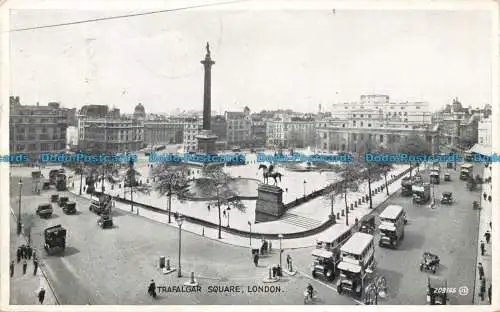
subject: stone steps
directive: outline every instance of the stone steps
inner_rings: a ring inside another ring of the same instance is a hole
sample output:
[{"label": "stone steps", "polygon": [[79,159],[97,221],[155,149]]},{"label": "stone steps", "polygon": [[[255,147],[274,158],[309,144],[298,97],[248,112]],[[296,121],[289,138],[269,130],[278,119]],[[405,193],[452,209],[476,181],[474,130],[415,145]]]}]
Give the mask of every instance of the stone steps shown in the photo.
[{"label": "stone steps", "polygon": [[280,221],[303,228],[308,229],[313,229],[319,227],[322,223],[323,222],[317,220],[306,217],[305,217],[290,213],[285,213],[281,219],[280,220]]}]

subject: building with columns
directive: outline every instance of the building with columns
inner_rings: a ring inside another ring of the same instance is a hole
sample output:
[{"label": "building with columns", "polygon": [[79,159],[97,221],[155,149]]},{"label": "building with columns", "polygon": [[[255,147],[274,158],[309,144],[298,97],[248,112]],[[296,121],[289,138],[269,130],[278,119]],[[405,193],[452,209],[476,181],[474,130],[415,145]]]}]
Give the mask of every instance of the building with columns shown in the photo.
[{"label": "building with columns", "polygon": [[109,110],[107,106],[99,105],[85,106],[80,110],[80,114],[78,120],[78,149],[83,152],[91,153],[114,154],[129,152],[135,152],[143,148],[144,144],[144,125],[143,121],[130,117],[121,116],[119,109],[115,109]]},{"label": "building with columns", "polygon": [[10,96],[9,128],[10,140],[9,145],[11,154],[19,154],[24,153],[29,155],[32,160],[36,160],[41,153],[60,153],[66,151],[68,122],[69,124],[68,110],[61,107],[59,102],[50,102],[47,106],[33,105],[21,105],[19,97]]}]

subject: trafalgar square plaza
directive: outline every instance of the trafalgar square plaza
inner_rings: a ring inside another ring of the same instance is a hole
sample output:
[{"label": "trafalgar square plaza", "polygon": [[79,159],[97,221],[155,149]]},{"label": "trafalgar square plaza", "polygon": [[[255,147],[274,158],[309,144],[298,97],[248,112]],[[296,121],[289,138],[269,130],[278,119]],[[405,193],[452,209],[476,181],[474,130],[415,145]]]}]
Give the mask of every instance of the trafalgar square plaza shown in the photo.
[{"label": "trafalgar square plaza", "polygon": [[[364,25],[366,19],[389,21],[429,36],[420,26],[422,22],[438,25],[449,23],[431,39],[437,44],[448,39],[453,47],[442,52],[442,62],[459,53],[466,44],[451,40],[456,20],[466,15],[478,24],[470,34],[483,33],[485,13],[441,12],[438,20],[431,14],[407,12],[408,20],[389,12],[320,11],[308,13],[278,11],[218,13],[184,9],[192,13],[117,17],[103,22],[86,12],[87,22],[16,32],[13,36],[13,87],[10,98],[10,151],[2,158],[2,173],[9,178],[9,191],[3,189],[0,197],[8,202],[9,274],[3,274],[2,285],[9,284],[8,307],[144,305],[148,306],[353,305],[471,305],[488,309],[492,303],[494,225],[491,212],[497,198],[494,185],[498,157],[492,151],[492,105],[472,108],[472,104],[493,102],[484,91],[466,91],[450,82],[438,98],[428,89],[414,87],[414,81],[426,81],[433,77],[389,78],[383,83],[365,72],[380,73],[379,59],[362,47],[374,47],[373,38],[397,29],[391,24],[371,23],[374,34],[345,36],[344,31]],[[60,84],[67,79],[67,88],[51,89],[51,83],[41,79],[37,96],[28,91],[32,78],[46,72],[49,60]],[[19,17],[28,14],[31,20],[72,16],[52,11],[15,13],[12,19],[19,29],[29,29]],[[252,28],[282,19],[284,25],[264,29],[254,38],[234,33],[236,28],[251,34]],[[419,65],[401,43],[405,64],[419,70]],[[34,39],[56,43],[58,59],[49,47],[36,45]],[[322,49],[325,28],[335,40]],[[393,48],[407,37],[407,32],[396,33]],[[25,55],[30,51],[45,57],[43,63]],[[48,97],[62,97],[62,101],[39,105]],[[352,84],[349,96],[334,89]],[[40,71],[20,75],[28,65]],[[388,88],[394,91],[370,92],[370,88]],[[412,92],[425,100],[407,100]],[[310,31],[296,25],[301,18]],[[63,68],[74,69],[73,73],[59,73]],[[345,68],[343,64],[352,58],[357,60]],[[295,42],[298,35],[309,44]],[[354,69],[357,79],[347,78]]]}]

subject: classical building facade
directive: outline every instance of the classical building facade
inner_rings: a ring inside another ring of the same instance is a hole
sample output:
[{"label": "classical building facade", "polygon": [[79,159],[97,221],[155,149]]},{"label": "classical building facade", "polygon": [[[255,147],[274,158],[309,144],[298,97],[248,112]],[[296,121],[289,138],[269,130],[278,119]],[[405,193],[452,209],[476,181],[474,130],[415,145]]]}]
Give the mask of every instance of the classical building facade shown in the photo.
[{"label": "classical building facade", "polygon": [[183,118],[169,117],[150,117],[144,120],[144,141],[145,145],[151,146],[155,145],[178,144],[182,144],[184,136],[184,127],[186,122]]},{"label": "classical building facade", "polygon": [[83,152],[91,153],[110,154],[115,154],[129,152],[135,152],[144,147],[144,125],[143,121],[134,118],[121,116],[119,109],[114,109],[110,111],[106,108],[94,106],[80,110],[80,114],[78,120],[78,149]]},{"label": "classical building facade", "polygon": [[200,116],[193,116],[191,117],[186,117],[184,122],[183,131],[183,148],[185,152],[198,152],[198,141],[197,137],[203,128],[203,118]]},{"label": "classical building facade", "polygon": [[21,105],[19,97],[14,97],[10,96],[10,103],[9,129],[10,139],[9,145],[11,154],[17,154],[24,153],[29,155],[32,160],[36,161],[41,153],[60,153],[66,151],[66,146],[68,122],[68,110],[60,107],[60,103],[54,102],[50,102],[47,106],[33,105]]},{"label": "classical building facade", "polygon": [[227,137],[226,139],[228,146],[235,146],[246,147],[250,145],[251,139],[251,129],[252,125],[250,116],[248,112],[234,112],[226,111],[225,115],[227,130]]},{"label": "classical building facade", "polygon": [[491,147],[492,145],[492,119],[490,115],[488,118],[480,120],[478,123],[478,144],[489,146]]},{"label": "classical building facade", "polygon": [[267,145],[276,147],[301,148],[308,146],[315,146],[316,128],[316,121],[311,117],[303,117],[282,115],[266,122],[266,129]]}]

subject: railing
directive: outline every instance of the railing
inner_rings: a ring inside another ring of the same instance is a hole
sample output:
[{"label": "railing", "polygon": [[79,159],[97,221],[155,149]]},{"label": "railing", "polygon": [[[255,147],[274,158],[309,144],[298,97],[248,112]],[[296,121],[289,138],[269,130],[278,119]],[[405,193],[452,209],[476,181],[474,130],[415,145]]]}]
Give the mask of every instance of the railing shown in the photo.
[{"label": "railing", "polygon": [[[336,220],[332,218],[315,228],[299,232],[282,234],[284,239],[302,238],[302,237],[315,235],[325,230],[336,223]],[[271,239],[275,240],[279,239],[279,234],[275,234],[252,232],[231,228],[221,225],[221,230],[228,233],[245,237],[260,237],[266,239]],[[219,225],[205,220],[190,216],[184,215],[184,218],[189,222],[209,228],[218,229]],[[169,211],[141,203],[133,201],[134,206],[138,206],[151,211],[168,215]],[[411,169],[406,169],[405,171],[388,180],[388,184],[391,184],[396,181],[401,177],[408,173]],[[114,196],[113,199],[119,202],[127,204],[132,204],[130,200]],[[102,192],[95,192],[95,196],[100,196]],[[359,221],[358,224],[352,224],[356,229],[359,225]],[[171,216],[175,216],[173,212],[170,212]],[[377,209],[373,209],[372,214],[375,210]],[[342,182],[340,181],[336,183]]]}]

